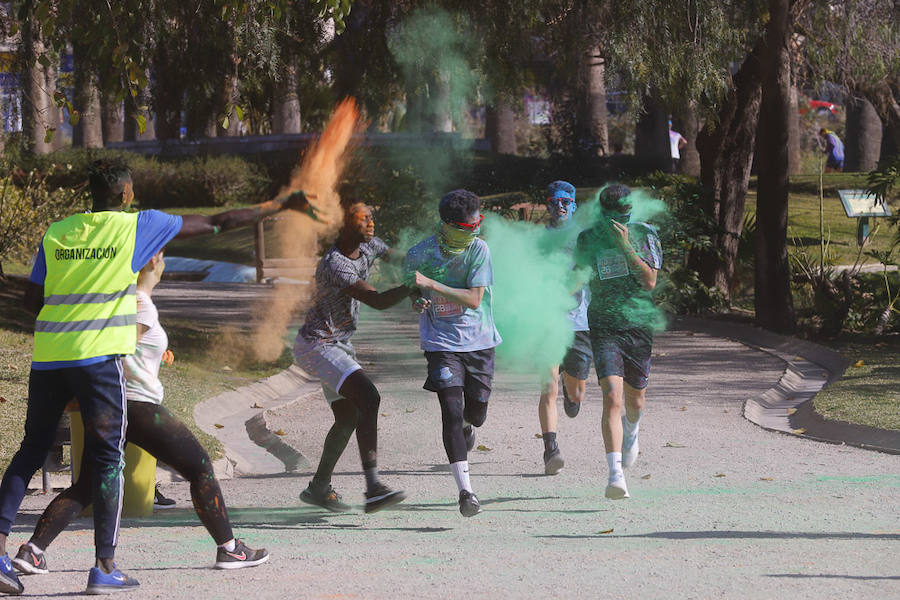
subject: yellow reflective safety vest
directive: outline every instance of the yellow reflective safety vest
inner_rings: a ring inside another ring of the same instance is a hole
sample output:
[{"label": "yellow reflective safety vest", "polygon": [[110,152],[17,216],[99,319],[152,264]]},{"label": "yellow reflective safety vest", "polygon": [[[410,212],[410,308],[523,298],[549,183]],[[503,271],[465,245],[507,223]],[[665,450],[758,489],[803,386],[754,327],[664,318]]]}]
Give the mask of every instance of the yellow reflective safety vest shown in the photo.
[{"label": "yellow reflective safety vest", "polygon": [[137,274],[131,268],[136,243],[137,213],[104,211],[73,215],[50,226],[44,237],[43,244],[47,270],[44,286],[44,305],[36,319],[33,360],[37,362],[71,361],[111,355],[134,354],[136,342],[136,288]]}]

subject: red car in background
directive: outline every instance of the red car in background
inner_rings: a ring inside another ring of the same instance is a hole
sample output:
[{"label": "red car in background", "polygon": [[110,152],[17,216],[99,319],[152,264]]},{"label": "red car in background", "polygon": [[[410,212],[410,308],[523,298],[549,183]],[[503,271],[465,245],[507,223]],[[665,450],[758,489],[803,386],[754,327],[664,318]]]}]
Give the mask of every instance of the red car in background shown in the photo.
[{"label": "red car in background", "polygon": [[828,116],[832,118],[837,117],[841,109],[840,105],[825,101],[810,99],[804,102],[803,100],[800,101],[798,110],[799,114],[804,114],[810,110],[815,111],[818,116]]}]

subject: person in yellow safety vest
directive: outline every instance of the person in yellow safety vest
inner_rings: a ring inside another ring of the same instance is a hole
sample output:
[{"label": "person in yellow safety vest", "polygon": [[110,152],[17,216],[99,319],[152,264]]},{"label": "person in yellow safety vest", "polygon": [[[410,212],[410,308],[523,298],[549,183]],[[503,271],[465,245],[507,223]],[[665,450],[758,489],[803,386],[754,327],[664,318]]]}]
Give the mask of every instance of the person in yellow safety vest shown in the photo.
[{"label": "person in yellow safety vest", "polygon": [[126,394],[121,357],[136,351],[136,283],[139,270],[172,239],[208,234],[248,225],[286,208],[317,216],[304,193],[298,191],[252,207],[227,211],[214,215],[172,215],[156,210],[125,212],[134,198],[133,183],[127,166],[99,160],[92,165],[89,181],[94,210],[51,224],[39,248],[25,295],[25,306],[37,313],[24,440],[5,472],[0,487],[0,593],[21,594],[24,589],[10,562],[5,545],[30,479],[45,460],[65,405],[74,398],[79,403],[85,430],[84,467],[92,470],[96,564],[89,572],[87,592],[96,594],[137,589],[138,582],[117,569],[114,562],[121,512]]}]

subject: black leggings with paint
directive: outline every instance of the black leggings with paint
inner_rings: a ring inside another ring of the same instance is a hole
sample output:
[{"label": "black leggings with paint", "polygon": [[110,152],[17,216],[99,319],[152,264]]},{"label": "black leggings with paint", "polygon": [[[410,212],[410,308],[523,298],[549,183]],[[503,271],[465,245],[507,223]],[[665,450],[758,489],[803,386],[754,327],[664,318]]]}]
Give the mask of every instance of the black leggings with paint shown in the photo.
[{"label": "black leggings with paint", "polygon": [[467,449],[463,429],[465,421],[476,427],[480,427],[485,421],[488,403],[471,397],[465,394],[463,387],[454,386],[439,390],[438,395],[442,416],[442,436],[445,449],[450,464],[461,461],[467,460]]},{"label": "black leggings with paint", "polygon": [[[233,538],[233,534],[222,494],[207,453],[187,427],[165,407],[146,402],[128,401],[126,440],[140,447],[159,460],[169,465],[189,482],[193,504],[199,518],[217,544],[222,544]],[[79,513],[90,504],[92,491],[90,470],[82,469],[77,482],[54,499],[47,507],[36,525],[35,531],[30,541],[40,548],[46,549],[52,542]],[[91,464],[89,457],[83,457],[82,464]]]}]

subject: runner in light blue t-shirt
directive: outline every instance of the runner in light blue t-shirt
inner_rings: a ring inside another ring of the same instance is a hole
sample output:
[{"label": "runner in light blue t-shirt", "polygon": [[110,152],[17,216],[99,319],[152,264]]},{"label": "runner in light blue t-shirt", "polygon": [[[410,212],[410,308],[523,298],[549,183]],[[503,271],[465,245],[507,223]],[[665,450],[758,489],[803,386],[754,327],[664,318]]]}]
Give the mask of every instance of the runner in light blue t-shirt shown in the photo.
[{"label": "runner in light blue t-shirt", "polygon": [[491,255],[487,243],[477,238],[483,218],[480,212],[481,202],[477,195],[466,190],[454,190],[440,200],[439,211],[442,222],[438,234],[413,247],[407,254],[407,270],[415,273],[415,284],[423,295],[414,304],[421,313],[420,324],[421,345],[428,363],[428,376],[423,388],[437,393],[442,415],[444,445],[459,491],[459,511],[468,518],[483,510],[470,485],[467,453],[474,445],[474,427],[480,427],[485,421],[494,368],[494,348],[502,341],[493,323],[491,285],[493,281]]}]

